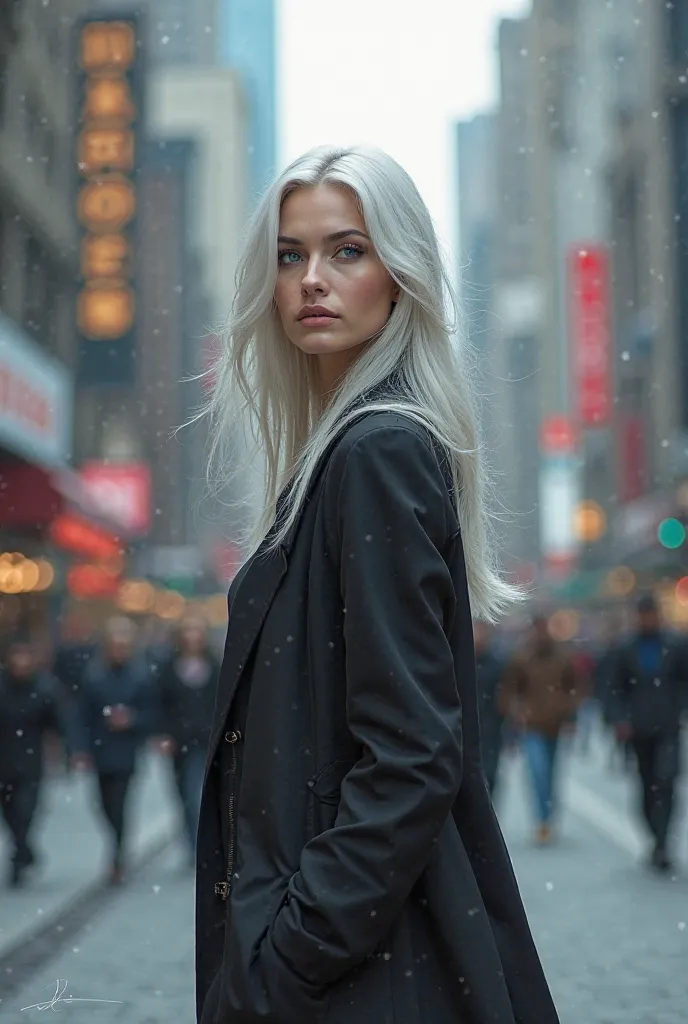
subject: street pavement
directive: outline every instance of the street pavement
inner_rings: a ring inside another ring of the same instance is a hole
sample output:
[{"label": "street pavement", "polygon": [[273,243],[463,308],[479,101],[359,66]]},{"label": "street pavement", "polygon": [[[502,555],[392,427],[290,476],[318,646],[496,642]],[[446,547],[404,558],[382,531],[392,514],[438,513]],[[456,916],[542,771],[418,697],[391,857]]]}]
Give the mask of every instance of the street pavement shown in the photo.
[{"label": "street pavement", "polygon": [[[684,785],[676,838],[683,841],[684,850],[678,870],[669,877],[655,877],[643,864],[647,841],[632,821],[632,789],[626,776],[609,771],[605,746],[597,741],[589,754],[567,756],[561,775],[565,800],[558,843],[550,849],[536,850],[530,843],[531,823],[523,766],[519,756],[505,758],[498,808],[536,940],[563,1024],[685,1024],[688,1017],[688,796]],[[0,1021],[31,1020],[54,995],[59,978],[67,983],[66,994],[83,999],[114,1000],[118,1002],[56,1004],[51,1008],[67,1010],[71,1018],[130,1024],[193,1024],[193,881],[184,868],[183,848],[174,844],[140,872],[90,925],[0,1008]]]},{"label": "street pavement", "polygon": [[[70,776],[49,777],[46,782],[35,827],[35,845],[43,864],[32,884],[16,891],[3,887],[9,852],[5,830],[0,828],[0,871],[4,872],[0,884],[0,958],[20,942],[51,922],[58,922],[62,913],[79,896],[102,881],[108,868],[106,837],[95,798],[95,778],[89,774],[74,773]],[[175,831],[177,811],[171,788],[169,765],[158,755],[151,753],[143,756],[131,808],[131,853],[134,859],[140,858],[165,835]]]}]

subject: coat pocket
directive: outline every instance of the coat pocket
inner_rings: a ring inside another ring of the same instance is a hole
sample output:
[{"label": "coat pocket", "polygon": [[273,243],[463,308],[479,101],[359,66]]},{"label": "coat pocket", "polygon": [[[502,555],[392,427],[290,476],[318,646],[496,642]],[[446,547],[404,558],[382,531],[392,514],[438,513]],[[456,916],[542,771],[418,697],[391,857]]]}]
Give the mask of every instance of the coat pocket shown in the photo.
[{"label": "coat pocket", "polygon": [[341,758],[331,762],[323,767],[308,783],[309,795],[309,834],[314,836],[333,827],[336,818],[341,795],[341,786],[344,779],[355,763],[350,759]]}]

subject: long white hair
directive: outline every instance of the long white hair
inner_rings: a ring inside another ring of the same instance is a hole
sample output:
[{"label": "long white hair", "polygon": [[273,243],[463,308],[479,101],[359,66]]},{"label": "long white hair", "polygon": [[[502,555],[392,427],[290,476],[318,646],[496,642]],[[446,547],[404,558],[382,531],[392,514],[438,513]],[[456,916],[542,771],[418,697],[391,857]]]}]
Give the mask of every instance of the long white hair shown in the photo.
[{"label": "long white hair", "polygon": [[[268,187],[250,221],[236,276],[234,302],[217,361],[211,370],[213,386],[205,411],[210,417],[209,476],[221,488],[227,484],[237,433],[248,421],[256,448],[266,461],[264,499],[249,541],[254,549],[275,524],[270,546],[280,544],[299,512],[315,465],[335,434],[349,421],[361,415],[360,395],[391,376],[398,383],[391,396],[364,406],[365,410],[394,408],[426,427],[448,453],[462,534],[473,615],[492,621],[522,594],[499,574],[486,501],[486,482],[474,405],[475,391],[467,353],[456,334],[457,307],[428,210],[409,175],[388,154],[371,147],[338,148],[327,146],[314,148],[295,161]],[[278,237],[281,206],[293,190],[322,184],[345,187],[356,196],[368,232],[380,259],[400,289],[398,300],[383,330],[352,364],[324,409],[313,356],[303,353],[286,338],[273,300],[278,268]],[[292,482],[287,507],[275,525],[276,501],[284,485]]]}]

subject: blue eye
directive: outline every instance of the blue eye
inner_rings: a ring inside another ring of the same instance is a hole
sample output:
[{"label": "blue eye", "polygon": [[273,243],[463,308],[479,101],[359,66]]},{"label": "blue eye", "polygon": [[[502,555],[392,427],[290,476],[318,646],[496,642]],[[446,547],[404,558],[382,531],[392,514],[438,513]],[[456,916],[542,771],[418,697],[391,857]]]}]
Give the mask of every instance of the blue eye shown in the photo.
[{"label": "blue eye", "polygon": [[363,254],[364,250],[358,246],[352,244],[348,244],[343,246],[338,250],[337,255],[347,253],[346,259],[351,259]]},{"label": "blue eye", "polygon": [[[292,265],[297,262],[301,258],[299,253],[293,250],[281,250],[278,254],[278,263],[283,266]],[[289,258],[294,256],[294,259]]]}]

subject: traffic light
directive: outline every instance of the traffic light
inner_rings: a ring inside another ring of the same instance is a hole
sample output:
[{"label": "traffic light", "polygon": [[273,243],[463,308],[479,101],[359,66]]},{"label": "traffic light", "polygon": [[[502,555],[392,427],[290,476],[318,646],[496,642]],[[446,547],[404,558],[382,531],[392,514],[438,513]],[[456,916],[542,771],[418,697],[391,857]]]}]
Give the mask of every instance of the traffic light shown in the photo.
[{"label": "traffic light", "polygon": [[686,530],[684,525],[676,518],[667,518],[660,523],[658,530],[658,538],[661,545],[666,548],[672,550],[680,548],[686,539]]}]

